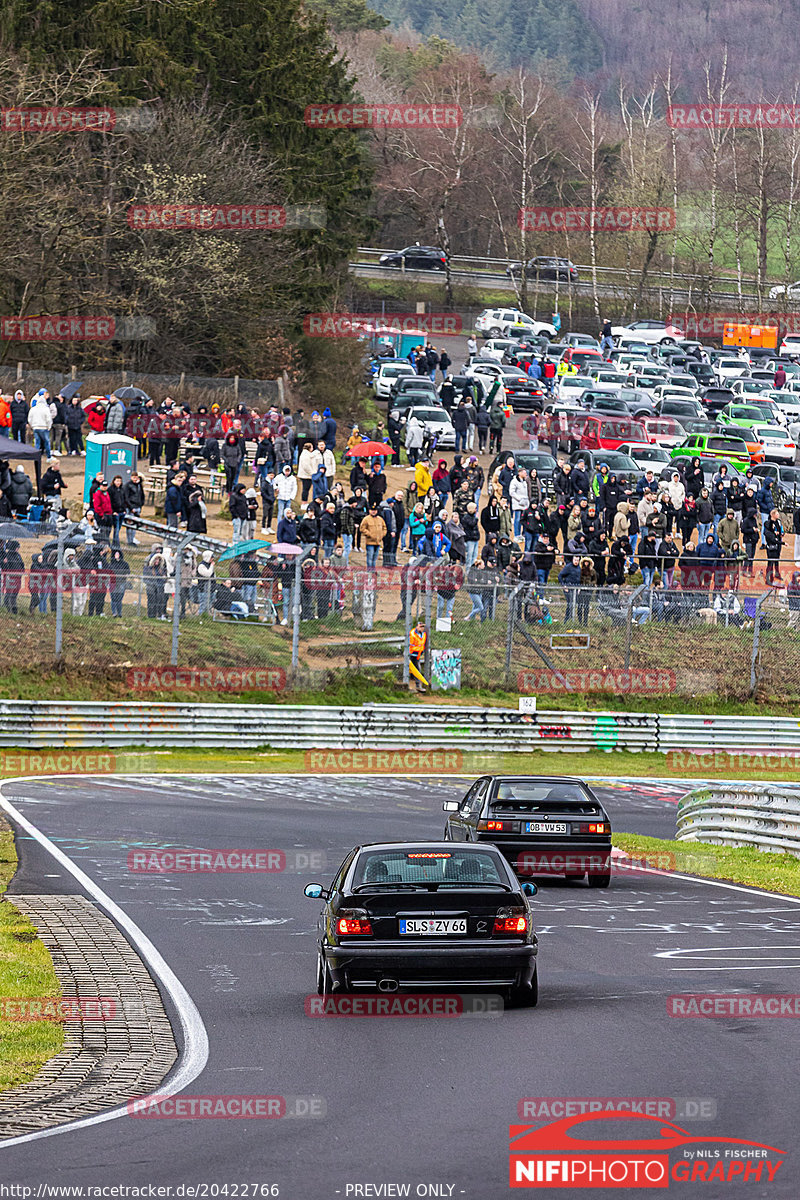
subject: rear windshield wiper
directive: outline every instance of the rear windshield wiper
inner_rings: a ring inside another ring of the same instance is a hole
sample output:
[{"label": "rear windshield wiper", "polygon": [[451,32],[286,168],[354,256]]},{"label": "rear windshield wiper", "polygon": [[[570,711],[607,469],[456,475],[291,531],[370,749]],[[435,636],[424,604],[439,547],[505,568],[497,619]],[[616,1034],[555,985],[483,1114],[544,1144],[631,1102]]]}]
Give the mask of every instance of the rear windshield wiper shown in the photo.
[{"label": "rear windshield wiper", "polygon": [[426,890],[427,885],[423,883],[393,882],[376,881],[355,886],[352,892],[356,893],[368,889],[381,889],[406,890]]},{"label": "rear windshield wiper", "polygon": [[443,881],[435,885],[437,889],[446,888],[458,888],[465,889],[488,888],[494,890],[500,890],[509,892],[513,889],[507,885],[500,883],[494,883],[471,881]]}]

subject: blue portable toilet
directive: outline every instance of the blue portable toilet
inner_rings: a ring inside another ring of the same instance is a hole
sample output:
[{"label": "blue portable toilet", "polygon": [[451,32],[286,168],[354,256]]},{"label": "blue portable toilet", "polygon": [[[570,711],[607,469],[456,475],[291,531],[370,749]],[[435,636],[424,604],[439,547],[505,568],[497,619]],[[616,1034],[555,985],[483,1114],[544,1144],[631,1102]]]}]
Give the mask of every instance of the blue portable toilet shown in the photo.
[{"label": "blue portable toilet", "polygon": [[102,471],[104,479],[110,484],[115,476],[120,475],[125,483],[137,468],[138,454],[138,442],[134,439],[121,434],[109,433],[92,433],[86,439],[86,451],[83,501],[89,503],[91,482],[98,473]]}]

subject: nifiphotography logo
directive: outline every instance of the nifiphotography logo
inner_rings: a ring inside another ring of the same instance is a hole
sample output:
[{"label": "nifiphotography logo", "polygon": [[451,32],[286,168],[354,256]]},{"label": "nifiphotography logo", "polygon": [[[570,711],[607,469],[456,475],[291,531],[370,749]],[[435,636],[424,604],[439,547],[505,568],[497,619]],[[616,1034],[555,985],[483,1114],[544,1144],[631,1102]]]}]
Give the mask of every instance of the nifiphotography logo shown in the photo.
[{"label": "nifiphotography logo", "polygon": [[783,1162],[784,1151],[760,1142],[720,1136],[699,1136],[660,1118],[623,1110],[578,1114],[542,1126],[510,1125],[510,1186],[545,1188],[668,1188],[672,1183],[715,1184],[731,1182],[767,1185],[774,1180]]}]

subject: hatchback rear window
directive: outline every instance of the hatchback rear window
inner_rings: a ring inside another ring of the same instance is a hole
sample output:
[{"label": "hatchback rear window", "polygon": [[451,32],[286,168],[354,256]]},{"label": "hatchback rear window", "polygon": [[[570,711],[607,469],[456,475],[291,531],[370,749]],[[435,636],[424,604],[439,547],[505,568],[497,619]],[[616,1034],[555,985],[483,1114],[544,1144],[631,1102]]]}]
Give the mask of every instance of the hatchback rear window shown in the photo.
[{"label": "hatchback rear window", "polygon": [[[495,798],[491,805],[492,811],[545,811],[556,806],[573,805],[586,806],[586,811],[597,811],[597,806],[580,785],[567,783],[546,783],[522,780],[499,783]],[[582,807],[575,811],[585,811]]]},{"label": "hatchback rear window", "polygon": [[353,883],[355,887],[373,884],[444,884],[451,883],[508,885],[508,880],[501,876],[495,856],[486,852],[463,853],[454,848],[451,852],[422,848],[409,850],[390,849],[364,853],[359,858]]}]

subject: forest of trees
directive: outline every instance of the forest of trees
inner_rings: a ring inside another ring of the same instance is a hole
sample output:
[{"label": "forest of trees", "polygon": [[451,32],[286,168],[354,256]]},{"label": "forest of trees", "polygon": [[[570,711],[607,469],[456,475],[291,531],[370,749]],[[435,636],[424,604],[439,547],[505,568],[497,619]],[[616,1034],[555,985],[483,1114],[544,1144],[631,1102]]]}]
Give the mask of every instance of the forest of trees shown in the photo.
[{"label": "forest of trees", "polygon": [[[218,0],[214,3],[124,5],[121,0],[76,0],[67,10],[38,0],[11,0],[0,11],[0,107],[107,105],[145,111],[151,124],[102,133],[5,135],[0,140],[0,193],[3,205],[0,311],[19,316],[54,313],[144,316],[155,323],[159,336],[136,344],[70,347],[70,362],[264,377],[286,369],[297,377],[316,354],[334,380],[342,369],[331,348],[308,347],[300,334],[306,313],[347,306],[349,260],[358,244],[403,245],[416,240],[441,245],[450,255],[475,254],[510,259],[557,253],[578,262],[623,267],[631,309],[654,270],[672,280],[687,270],[697,277],[692,302],[702,308],[723,276],[728,291],[765,298],[771,277],[791,281],[799,276],[800,129],[672,129],[665,119],[668,105],[687,100],[796,100],[762,84],[742,88],[743,55],[719,44],[697,63],[694,81],[667,55],[663,67],[628,73],[608,57],[595,75],[553,55],[502,65],[496,35],[485,33],[484,54],[462,49],[446,36],[393,33],[382,12],[366,0]],[[312,204],[325,215],[315,227],[243,234],[133,230],[125,218],[131,204]],[[677,210],[676,228],[631,235],[523,232],[517,214],[528,205],[662,206]],[[445,129],[317,129],[304,123],[305,106],[353,100],[457,104],[464,114],[462,125]],[[567,26],[580,11],[584,37],[599,0],[574,0],[547,8],[548,20],[568,22],[555,42],[573,52],[580,43]],[[539,51],[545,48],[545,6],[515,6],[513,16],[537,14]],[[41,365],[63,361],[63,347],[24,348]],[[618,25],[633,9],[620,0],[604,0]],[[469,0],[458,17],[462,34],[470,16],[484,0]],[[443,24],[449,0],[423,11]],[[748,0],[730,0],[730,11],[746,12]],[[660,26],[653,55],[668,48]],[[444,300],[457,299],[447,272]],[[18,347],[7,342],[0,354],[6,361]]]},{"label": "forest of trees", "polygon": [[518,65],[535,70],[548,61],[560,69],[565,77],[592,75],[602,64],[602,46],[594,25],[585,19],[579,0],[524,0],[441,0],[378,0],[375,6],[400,32],[413,31],[426,37],[433,35],[441,36],[459,46],[480,51],[489,65],[501,68]]}]

